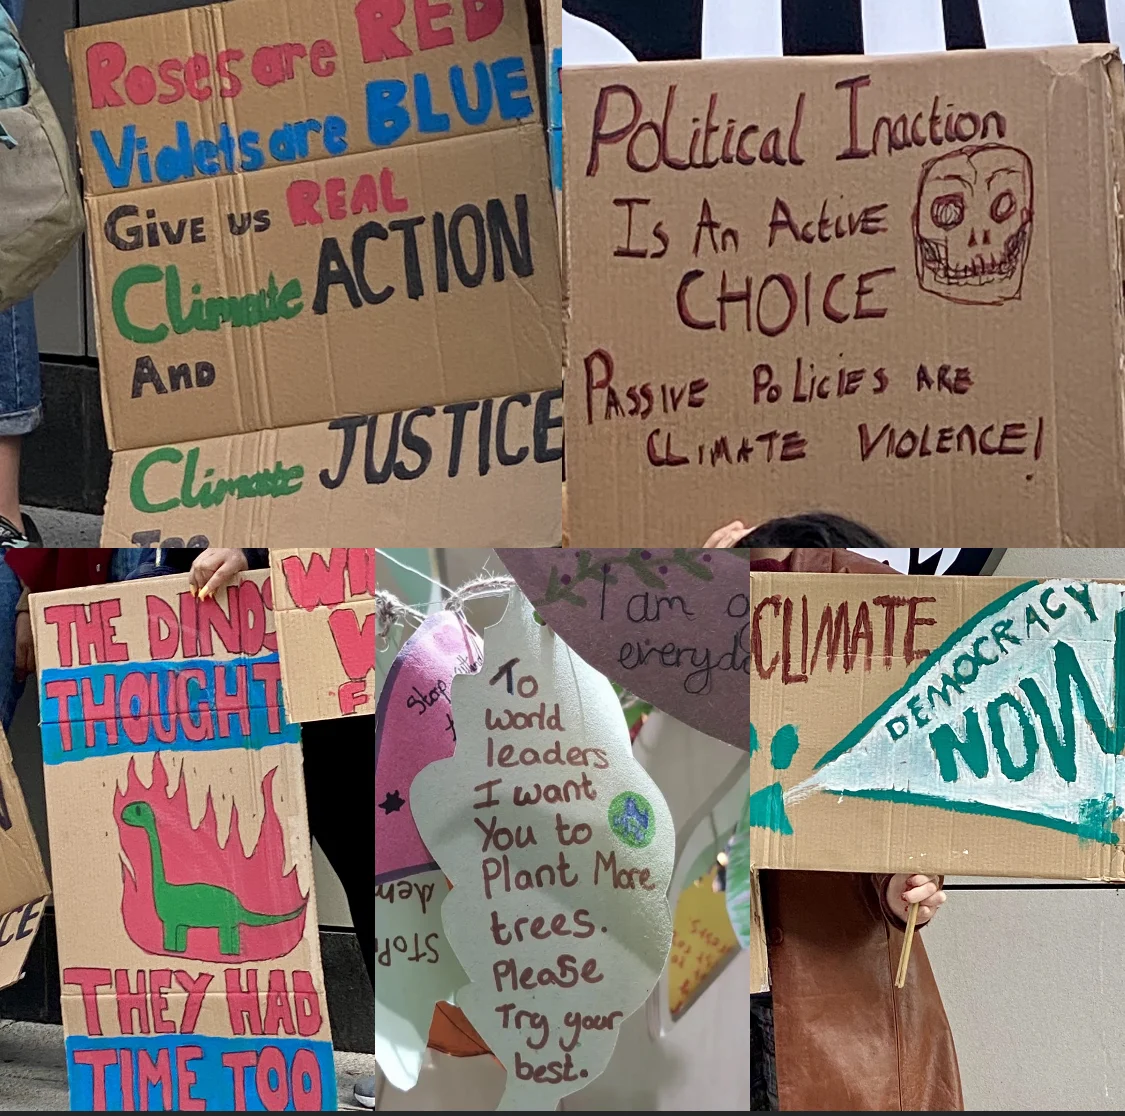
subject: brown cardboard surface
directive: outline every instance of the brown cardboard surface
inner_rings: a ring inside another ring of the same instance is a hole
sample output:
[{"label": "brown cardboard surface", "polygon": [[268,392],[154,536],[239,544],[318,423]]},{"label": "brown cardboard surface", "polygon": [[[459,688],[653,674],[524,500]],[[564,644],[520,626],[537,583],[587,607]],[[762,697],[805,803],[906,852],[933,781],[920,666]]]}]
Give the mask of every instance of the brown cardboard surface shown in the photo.
[{"label": "brown cardboard surface", "polygon": [[[762,868],[947,874],[1070,879],[1125,879],[1120,805],[1125,803],[1120,755],[1125,739],[1125,695],[1118,695],[1117,669],[1125,660],[1125,584],[1054,580],[877,576],[836,577],[751,573],[751,716],[752,864]],[[1071,660],[1079,665],[1068,687],[1058,681]]]},{"label": "brown cardboard surface", "polygon": [[322,424],[122,452],[114,455],[101,540],[106,545],[328,545],[371,546],[393,537],[397,545],[556,545],[561,533],[560,489],[562,446],[561,389],[425,408],[388,415],[357,416]]},{"label": "brown cardboard surface", "polygon": [[[561,379],[561,319],[557,234],[540,129],[513,128],[375,153],[360,153],[288,167],[88,198],[104,409],[110,447],[130,450],[171,439],[213,437],[337,418],[554,387]],[[263,290],[269,319],[258,325],[221,324],[204,300],[257,298]],[[135,248],[150,212],[176,229],[183,220],[190,224],[180,244]],[[231,235],[228,213],[268,228]]]},{"label": "brown cardboard surface", "polygon": [[[103,405],[108,443],[117,451],[106,522],[107,537],[142,530],[120,479],[150,452],[174,443],[238,436],[223,452],[234,463],[282,448],[297,456],[328,441],[312,425],[558,389],[561,382],[561,293],[557,229],[525,7],[500,0],[323,0],[232,0],[228,3],[77,29],[68,35],[86,192]],[[348,489],[316,504],[292,500],[281,515],[249,514],[229,524],[239,545],[252,535],[265,543],[350,542],[341,517],[358,524],[358,542],[368,543],[386,504],[381,490]],[[427,478],[433,512],[486,517],[491,485],[439,481]],[[161,527],[163,534],[217,537],[224,519]],[[554,540],[559,531],[533,532],[528,542]]]},{"label": "brown cardboard surface", "polygon": [[266,1106],[335,1107],[336,1094],[301,763],[300,730],[285,714],[267,572],[251,574],[206,602],[191,596],[185,576],[32,596],[31,604],[38,660],[45,771],[72,1109],[145,1107],[150,1081],[161,1091],[164,1107],[222,1110]]},{"label": "brown cardboard surface", "polygon": [[[1124,879],[1125,723],[1125,584],[1062,580],[877,576],[836,577],[751,573],[751,861],[756,868],[888,872],[1050,879]],[[768,989],[767,957],[759,911],[751,941],[752,992]]]},{"label": "brown cardboard surface", "polygon": [[10,748],[5,734],[0,728],[0,989],[10,986],[19,979],[50,890],[34,832],[31,826],[22,792],[14,770]]},{"label": "brown cardboard surface", "polygon": [[1121,63],[1111,48],[1088,46],[1028,51],[954,52],[916,56],[667,63],[563,70],[569,298],[567,440],[571,536],[580,545],[663,545],[704,538],[719,524],[824,508],[866,522],[892,539],[944,538],[965,545],[1115,545],[1125,539],[1125,437],[1122,414],[1122,261],[1118,193],[1123,159]]},{"label": "brown cardboard surface", "polygon": [[271,548],[270,557],[278,645],[286,707],[291,717],[299,723],[375,713],[375,549],[350,548],[294,549]]},{"label": "brown cardboard surface", "polygon": [[[123,21],[81,27],[67,33],[68,55],[74,76],[79,140],[87,192],[101,194],[137,187],[142,179],[141,161],[121,162],[145,140],[150,182],[169,181],[174,171],[196,179],[210,173],[251,172],[275,164],[294,164],[393,146],[407,146],[537,121],[538,107],[524,5],[500,0],[422,0],[408,4],[374,0],[323,0],[316,4],[257,0],[237,0]],[[178,128],[188,130],[189,157],[177,158]],[[234,144],[229,156],[223,149],[228,134]]]}]

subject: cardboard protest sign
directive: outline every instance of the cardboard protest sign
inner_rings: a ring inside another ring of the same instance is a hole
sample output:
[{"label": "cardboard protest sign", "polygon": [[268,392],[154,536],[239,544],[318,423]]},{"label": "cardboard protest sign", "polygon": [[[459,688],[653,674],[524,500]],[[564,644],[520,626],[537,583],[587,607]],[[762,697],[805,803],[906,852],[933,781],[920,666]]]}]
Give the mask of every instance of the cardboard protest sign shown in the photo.
[{"label": "cardboard protest sign", "polygon": [[375,713],[375,549],[349,548],[301,549],[291,550],[275,548],[270,551],[274,611],[285,704],[288,716],[296,723]]},{"label": "cardboard protest sign", "polygon": [[193,1109],[228,1111],[266,1108],[335,1109],[336,1083],[319,945],[310,842],[305,810],[299,727],[286,719],[267,575],[256,572],[204,602],[189,594],[186,576],[32,596],[39,678],[43,744],[71,1107],[78,1110]]},{"label": "cardboard protest sign", "polygon": [[1122,255],[1117,198],[1124,156],[1120,59],[1111,47],[1085,46],[1031,51],[957,52],[913,56],[702,61],[563,70],[569,292],[567,470],[571,536],[590,544],[667,543],[699,538],[736,517],[750,524],[819,507],[857,519],[894,538],[945,537],[963,544],[1110,545],[1125,537],[1125,453],[1117,384],[1099,372],[1122,362]]},{"label": "cardboard protest sign", "polygon": [[31,826],[22,792],[14,770],[10,748],[5,733],[0,728],[0,990],[19,980],[50,891],[35,834]]},{"label": "cardboard protest sign", "polygon": [[452,689],[455,675],[479,671],[483,657],[479,639],[460,614],[443,610],[428,617],[406,642],[389,670],[381,691],[375,723],[376,777],[376,883],[405,878],[438,867],[417,829],[412,787],[416,776],[429,763],[453,756],[457,741],[452,709]]},{"label": "cardboard protest sign", "polygon": [[1125,690],[1118,685],[1118,667],[1125,655],[1125,584],[1051,580],[808,576],[752,573],[753,610],[751,696],[751,857],[755,868],[791,868],[1091,879],[1125,879],[1119,757],[1125,749]]},{"label": "cardboard protest sign", "polygon": [[416,1086],[427,1044],[436,1002],[451,1002],[454,994],[467,978],[446,938],[441,921],[441,906],[450,889],[442,871],[432,871],[376,886],[376,960],[377,964],[375,1052],[380,1068],[394,1087],[405,1092]]},{"label": "cardboard protest sign", "polygon": [[453,710],[459,738],[453,758],[428,765],[413,781],[412,802],[419,832],[454,885],[441,910],[447,937],[471,982],[457,992],[455,1002],[508,1071],[501,1109],[548,1110],[606,1069],[622,1021],[641,1006],[660,976],[671,944],[671,919],[666,895],[673,868],[675,839],[671,816],[655,784],[633,758],[622,710],[609,682],[575,655],[548,627],[537,623],[531,604],[515,590],[502,621],[485,633],[485,667],[477,675],[455,680]]},{"label": "cardboard protest sign", "polygon": [[561,290],[556,218],[525,7],[500,0],[388,6],[383,0],[327,0],[323,3],[237,1],[77,29],[68,34],[89,223],[104,412],[109,445],[121,451],[310,426],[350,415],[385,414],[559,387],[561,380]]},{"label": "cardboard protest sign", "polygon": [[746,680],[749,669],[748,552],[681,548],[665,550],[572,550],[498,549],[497,554],[546,622],[582,657],[613,680],[682,721],[741,749],[747,748]]},{"label": "cardboard protest sign", "polygon": [[329,545],[370,546],[392,537],[401,545],[492,545],[498,536],[525,546],[557,544],[561,534],[562,392],[553,390],[420,408],[391,415],[357,415],[322,424],[125,451],[114,454],[102,532],[103,544],[127,546],[204,546],[237,540],[240,545]]}]

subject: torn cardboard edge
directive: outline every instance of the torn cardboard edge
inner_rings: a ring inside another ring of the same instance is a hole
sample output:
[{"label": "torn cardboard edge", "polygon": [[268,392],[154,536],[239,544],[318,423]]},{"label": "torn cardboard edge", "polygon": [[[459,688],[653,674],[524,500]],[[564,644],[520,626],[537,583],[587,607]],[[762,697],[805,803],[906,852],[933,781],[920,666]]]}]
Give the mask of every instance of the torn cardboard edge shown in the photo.
[{"label": "torn cardboard edge", "polygon": [[36,836],[32,828],[23,793],[16,775],[7,736],[0,730],[0,990],[20,980],[27,956],[35,938],[44,908],[51,893]]},{"label": "torn cardboard edge", "polygon": [[464,545],[490,547],[502,541],[518,546],[555,546],[561,537],[562,390],[558,388],[382,415],[351,416],[324,423],[121,452],[114,454],[101,539],[105,546],[203,546],[224,544],[290,546],[320,543],[365,547],[383,543],[391,536],[402,546]]}]

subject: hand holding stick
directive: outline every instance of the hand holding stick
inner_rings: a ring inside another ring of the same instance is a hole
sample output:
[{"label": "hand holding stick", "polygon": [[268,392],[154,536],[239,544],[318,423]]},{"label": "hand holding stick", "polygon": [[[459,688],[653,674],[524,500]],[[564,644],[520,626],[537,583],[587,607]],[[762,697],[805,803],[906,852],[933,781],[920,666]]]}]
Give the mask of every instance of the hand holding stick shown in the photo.
[{"label": "hand holding stick", "polygon": [[900,989],[904,987],[914,935],[917,927],[927,924],[946,899],[944,891],[940,890],[940,882],[938,877],[921,874],[901,874],[891,877],[886,890],[886,901],[893,913],[906,924],[906,931],[895,980],[895,987]]}]

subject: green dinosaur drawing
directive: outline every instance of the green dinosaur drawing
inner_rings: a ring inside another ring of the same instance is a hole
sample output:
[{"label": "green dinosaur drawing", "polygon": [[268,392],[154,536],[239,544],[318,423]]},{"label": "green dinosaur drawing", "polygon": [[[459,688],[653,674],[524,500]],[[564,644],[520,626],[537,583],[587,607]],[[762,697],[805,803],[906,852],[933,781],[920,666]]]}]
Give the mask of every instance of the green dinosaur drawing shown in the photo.
[{"label": "green dinosaur drawing", "polygon": [[169,952],[182,953],[186,951],[188,930],[192,928],[216,928],[219,933],[220,952],[225,956],[237,956],[241,951],[241,929],[245,926],[267,926],[280,924],[296,918],[306,909],[307,901],[294,911],[277,915],[257,913],[246,909],[233,892],[223,887],[204,883],[186,884],[170,884],[165,875],[163,850],[158,836],[154,811],[149,803],[135,802],[126,805],[120,814],[124,823],[146,831],[152,862],[153,896],[157,915],[163,925],[164,949]]}]

